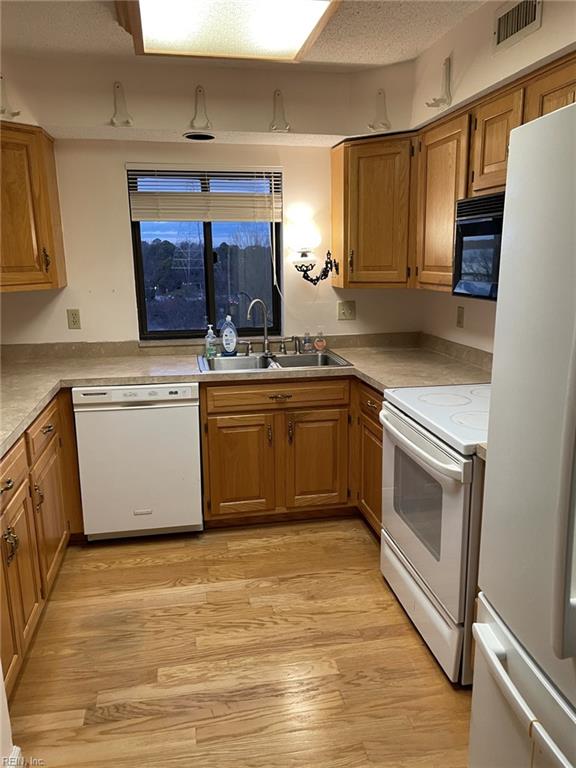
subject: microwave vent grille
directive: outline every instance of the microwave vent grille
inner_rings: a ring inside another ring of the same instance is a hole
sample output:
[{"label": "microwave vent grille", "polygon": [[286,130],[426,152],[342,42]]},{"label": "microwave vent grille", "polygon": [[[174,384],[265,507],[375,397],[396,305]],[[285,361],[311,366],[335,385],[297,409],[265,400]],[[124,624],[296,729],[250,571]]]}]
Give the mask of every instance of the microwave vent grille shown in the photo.
[{"label": "microwave vent grille", "polygon": [[504,192],[495,194],[463,199],[457,202],[456,215],[457,219],[480,216],[502,215],[504,207]]}]

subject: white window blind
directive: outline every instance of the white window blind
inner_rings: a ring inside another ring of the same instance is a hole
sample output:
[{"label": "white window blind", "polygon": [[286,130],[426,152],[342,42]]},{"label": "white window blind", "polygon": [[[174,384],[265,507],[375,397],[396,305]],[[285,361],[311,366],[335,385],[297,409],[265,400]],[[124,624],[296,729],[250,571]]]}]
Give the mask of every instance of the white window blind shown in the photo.
[{"label": "white window blind", "polygon": [[183,221],[245,221],[278,222],[282,220],[282,172],[275,170],[236,171],[142,170],[131,170],[127,171],[131,214],[132,221],[153,221],[160,220]]}]

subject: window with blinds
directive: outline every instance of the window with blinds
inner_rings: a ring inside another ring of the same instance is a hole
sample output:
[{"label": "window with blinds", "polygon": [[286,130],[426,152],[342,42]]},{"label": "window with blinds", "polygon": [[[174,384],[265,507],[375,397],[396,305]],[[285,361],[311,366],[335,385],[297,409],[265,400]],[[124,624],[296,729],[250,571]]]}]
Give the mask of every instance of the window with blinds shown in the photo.
[{"label": "window with blinds", "polygon": [[176,221],[241,221],[276,222],[282,219],[282,174],[277,171],[170,171],[128,170],[128,183],[132,221],[156,219]]},{"label": "window with blinds", "polygon": [[253,298],[262,298],[268,307],[270,333],[281,333],[281,316],[279,286],[281,270],[282,173],[278,170],[210,171],[183,170],[170,168],[144,168],[127,170],[135,265],[136,287],[141,338],[203,337],[210,322],[217,330],[229,313],[242,336],[258,336],[261,332],[261,318],[246,319],[247,307]]}]

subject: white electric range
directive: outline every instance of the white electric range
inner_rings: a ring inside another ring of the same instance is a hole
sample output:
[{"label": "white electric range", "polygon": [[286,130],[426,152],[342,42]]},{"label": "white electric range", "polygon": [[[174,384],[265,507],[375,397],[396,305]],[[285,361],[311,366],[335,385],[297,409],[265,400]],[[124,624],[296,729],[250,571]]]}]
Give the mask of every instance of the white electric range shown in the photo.
[{"label": "white electric range", "polygon": [[484,462],[475,455],[477,444],[486,442],[491,385],[481,383],[469,385],[386,389],[380,419],[383,426],[383,480],[381,566],[382,573],[450,679],[468,685],[471,681],[471,631],[473,607],[477,584],[478,557]]}]

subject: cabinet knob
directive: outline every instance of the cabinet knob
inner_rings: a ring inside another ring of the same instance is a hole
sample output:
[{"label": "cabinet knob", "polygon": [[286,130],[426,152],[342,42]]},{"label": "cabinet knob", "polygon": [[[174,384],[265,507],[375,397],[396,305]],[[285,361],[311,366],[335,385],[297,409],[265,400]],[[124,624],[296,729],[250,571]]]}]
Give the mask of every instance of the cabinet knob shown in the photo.
[{"label": "cabinet knob", "polygon": [[46,426],[42,427],[41,432],[41,433],[45,435],[54,432],[55,428],[53,424],[47,424]]},{"label": "cabinet knob", "polygon": [[5,492],[12,490],[14,486],[14,480],[10,478],[8,478],[0,488],[0,495]]},{"label": "cabinet knob", "polygon": [[20,543],[19,538],[16,533],[14,529],[10,526],[8,526],[7,530],[3,533],[2,538],[5,541],[9,548],[8,554],[6,559],[7,561],[7,565],[10,565],[16,555],[19,548]]}]

